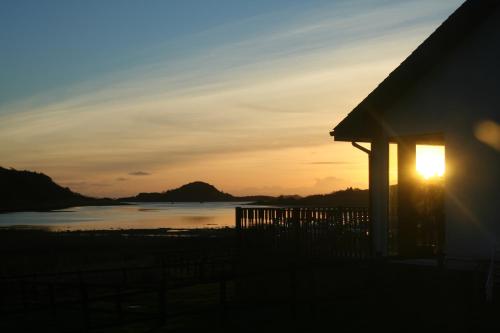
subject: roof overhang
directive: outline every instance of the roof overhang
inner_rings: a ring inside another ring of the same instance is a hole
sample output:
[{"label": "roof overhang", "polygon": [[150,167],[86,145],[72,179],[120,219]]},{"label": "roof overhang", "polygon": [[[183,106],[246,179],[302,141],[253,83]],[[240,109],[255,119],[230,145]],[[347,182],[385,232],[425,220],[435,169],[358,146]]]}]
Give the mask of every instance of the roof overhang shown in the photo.
[{"label": "roof overhang", "polygon": [[400,97],[409,92],[425,73],[446,60],[448,55],[483,22],[500,7],[500,0],[468,0],[463,4],[444,22],[381,83],[330,132],[335,141],[351,141],[370,142],[384,132],[387,137],[396,137],[394,129],[389,129],[384,118],[384,112],[390,108]]},{"label": "roof overhang", "polygon": [[372,110],[360,112],[359,106],[340,122],[329,134],[333,136],[335,141],[362,142],[372,142],[381,132],[381,115]]}]

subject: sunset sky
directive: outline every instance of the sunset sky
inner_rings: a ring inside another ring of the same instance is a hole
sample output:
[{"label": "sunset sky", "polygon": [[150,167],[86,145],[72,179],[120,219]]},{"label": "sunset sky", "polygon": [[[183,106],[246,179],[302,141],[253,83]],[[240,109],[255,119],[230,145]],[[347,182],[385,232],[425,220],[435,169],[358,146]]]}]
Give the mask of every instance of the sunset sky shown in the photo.
[{"label": "sunset sky", "polygon": [[195,180],[206,181],[231,194],[299,194],[324,193],[350,186],[367,188],[367,156],[347,143],[334,143],[328,132],[403,60],[464,1],[458,0],[397,0],[273,1],[263,0],[241,1],[89,1],[42,1],[6,0],[0,2],[0,166],[44,172],[60,184],[87,195],[118,197],[148,191],[162,191]]}]

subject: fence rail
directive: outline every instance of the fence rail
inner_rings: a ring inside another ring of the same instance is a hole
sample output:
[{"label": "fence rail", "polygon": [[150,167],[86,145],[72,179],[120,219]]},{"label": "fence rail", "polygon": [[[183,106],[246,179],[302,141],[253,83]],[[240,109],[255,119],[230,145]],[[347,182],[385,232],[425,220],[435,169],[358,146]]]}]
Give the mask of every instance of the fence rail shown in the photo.
[{"label": "fence rail", "polygon": [[[23,331],[36,332],[38,326],[50,327],[53,332],[88,332],[109,327],[128,325],[135,323],[151,323],[152,327],[165,326],[168,293],[173,290],[204,284],[222,283],[229,276],[234,275],[234,266],[232,258],[232,250],[226,254],[197,256],[191,253],[178,253],[176,257],[164,260],[160,265],[148,266],[136,266],[119,268],[22,275],[12,276],[0,276],[0,331],[9,331],[13,328],[23,324]],[[30,323],[35,321],[39,326]],[[29,317],[29,321],[23,320]]]},{"label": "fence rail", "polygon": [[327,207],[323,208],[309,207],[277,208],[256,208],[236,207],[236,228],[241,238],[243,244],[250,248],[263,247],[271,247],[277,250],[294,251],[300,254],[309,254],[328,255],[343,257],[371,257],[371,225],[367,208],[357,207]]},{"label": "fence rail", "polygon": [[[240,318],[248,318],[248,312],[273,310],[290,316],[290,320],[297,320],[301,315],[298,309],[308,305],[310,309],[322,302],[329,303],[330,299],[310,290],[299,292],[304,287],[302,279],[314,277],[317,272],[334,270],[338,267],[330,262],[313,261],[291,264],[279,263],[270,268],[250,267],[239,265],[240,269],[235,271],[232,261],[198,262],[196,272],[205,271],[203,276],[193,275],[192,279],[177,278],[168,273],[173,269],[190,270],[182,264],[177,267],[160,266],[123,268],[122,271],[114,270],[64,272],[63,276],[56,274],[44,274],[42,278],[36,275],[26,275],[22,277],[0,277],[0,321],[0,331],[39,332],[41,328],[54,332],[102,332],[107,329],[132,326],[141,323],[141,328],[136,332],[151,332],[161,328],[166,331],[171,327],[178,328],[178,319],[205,316],[204,326],[208,325],[218,331],[226,331],[227,325],[236,323],[233,314]],[[261,290],[268,280],[278,281],[283,294],[269,295]],[[174,292],[191,287],[185,300],[181,293],[176,296]],[[248,299],[249,287],[256,292]],[[120,277],[108,274],[112,273],[126,274]],[[95,282],[104,278],[107,283]],[[136,275],[146,272],[149,276]],[[199,294],[203,297],[201,303]]]}]

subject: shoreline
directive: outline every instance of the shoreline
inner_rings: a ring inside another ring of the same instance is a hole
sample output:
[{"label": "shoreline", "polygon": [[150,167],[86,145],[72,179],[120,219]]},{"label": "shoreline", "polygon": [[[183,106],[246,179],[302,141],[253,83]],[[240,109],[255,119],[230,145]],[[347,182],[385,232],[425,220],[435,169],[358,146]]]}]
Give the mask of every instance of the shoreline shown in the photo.
[{"label": "shoreline", "polygon": [[196,228],[143,228],[133,229],[129,228],[119,229],[104,229],[82,230],[51,230],[51,226],[19,225],[14,226],[0,226],[0,233],[5,232],[19,232],[48,233],[63,235],[63,234],[74,235],[76,234],[96,236],[103,235],[139,236],[146,237],[158,236],[165,237],[178,237],[181,235],[188,235],[192,237],[201,236],[206,236],[211,234],[215,235],[235,231],[235,226],[208,227]]},{"label": "shoreline", "polygon": [[201,256],[210,256],[216,253],[225,253],[237,245],[236,229],[226,227],[218,229],[210,228],[188,229],[169,229],[165,228],[149,229],[93,230],[67,231],[54,232],[44,229],[16,228],[0,228],[0,276],[10,276],[22,274],[46,273],[76,270],[85,270],[143,266],[156,264],[164,258],[180,252],[188,254],[197,253]]},{"label": "shoreline", "polygon": [[40,207],[33,207],[17,209],[18,208],[4,208],[0,209],[0,214],[18,213],[27,212],[36,212],[40,213],[49,212],[57,212],[61,210],[74,208],[81,207],[90,207],[95,206],[93,207],[114,206],[121,206],[132,205],[134,204],[123,202],[106,202],[104,203],[91,203],[87,204],[83,203],[75,204],[67,204],[58,206]]},{"label": "shoreline", "polygon": [[62,210],[75,208],[82,207],[100,207],[111,206],[109,207],[118,206],[134,206],[142,204],[178,204],[185,203],[192,204],[197,203],[201,204],[212,203],[238,203],[244,206],[250,206],[254,205],[259,206],[274,206],[272,205],[261,204],[257,202],[241,201],[118,201],[114,203],[102,203],[80,204],[76,204],[46,207],[37,207],[17,209],[13,208],[0,208],[0,214],[18,213],[27,212],[36,212],[40,213],[53,212],[58,212]]}]

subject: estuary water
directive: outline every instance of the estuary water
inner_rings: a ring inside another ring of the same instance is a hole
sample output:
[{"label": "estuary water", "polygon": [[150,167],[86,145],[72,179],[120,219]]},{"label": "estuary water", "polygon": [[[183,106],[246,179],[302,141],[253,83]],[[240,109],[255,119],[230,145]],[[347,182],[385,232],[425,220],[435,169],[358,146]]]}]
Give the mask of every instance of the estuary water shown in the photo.
[{"label": "estuary water", "polygon": [[144,229],[163,228],[186,229],[231,227],[235,225],[235,207],[247,204],[242,202],[205,202],[203,203],[133,203],[129,205],[115,206],[96,206],[74,207],[66,209],[47,212],[21,212],[0,214],[0,227],[11,227],[42,228],[54,231],[95,230]]}]

